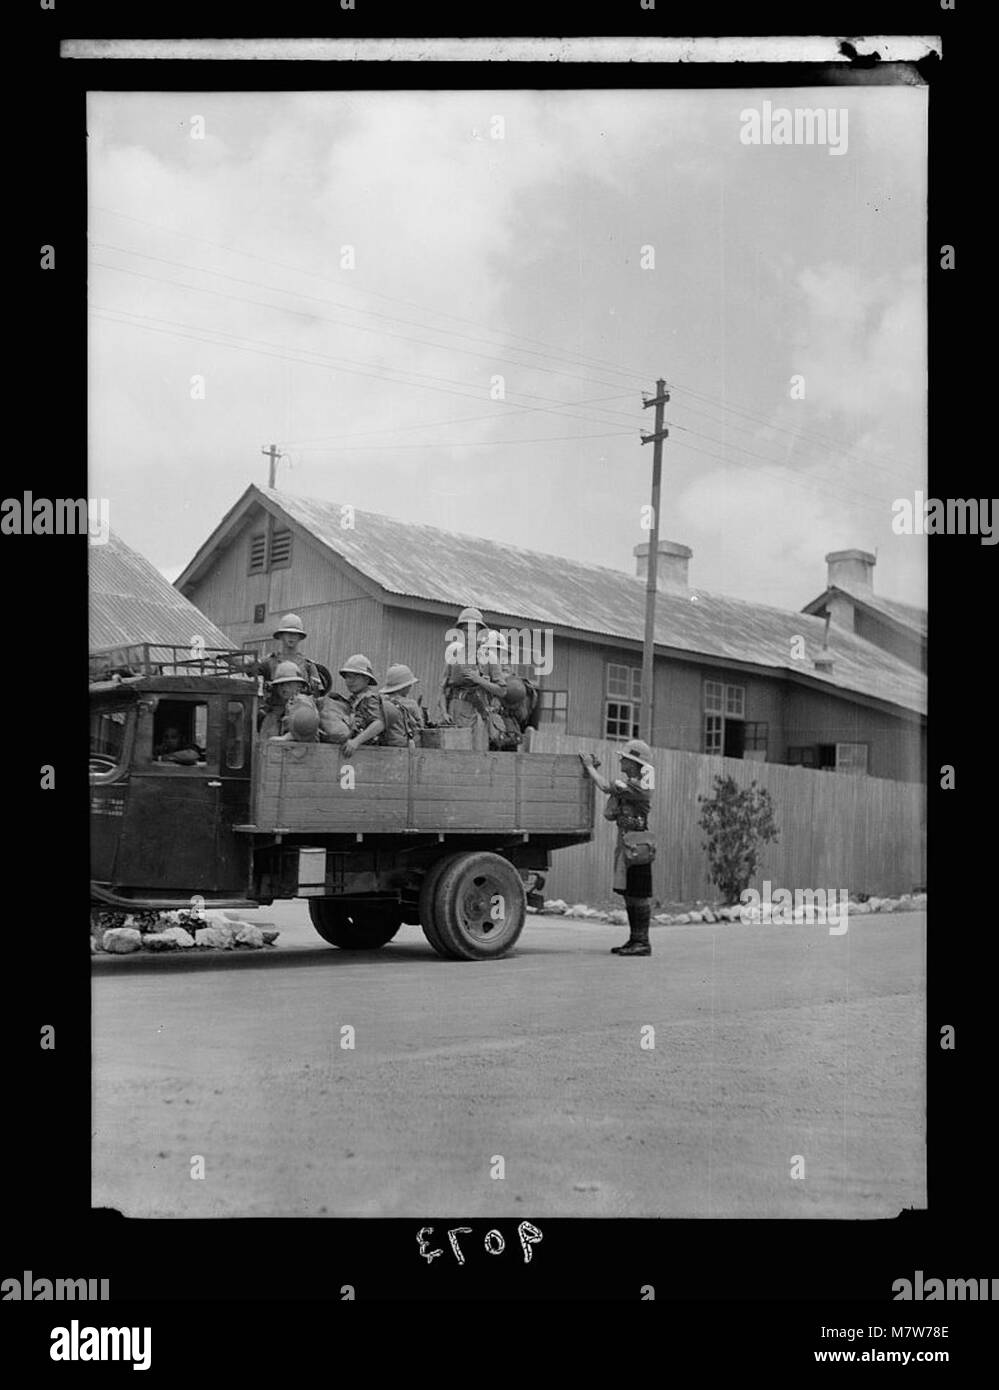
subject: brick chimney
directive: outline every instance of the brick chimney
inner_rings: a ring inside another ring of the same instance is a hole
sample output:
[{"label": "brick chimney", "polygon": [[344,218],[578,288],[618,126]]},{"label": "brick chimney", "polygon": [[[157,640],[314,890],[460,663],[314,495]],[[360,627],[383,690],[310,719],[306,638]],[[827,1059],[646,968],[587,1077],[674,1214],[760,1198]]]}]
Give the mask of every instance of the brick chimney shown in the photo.
[{"label": "brick chimney", "polygon": [[[657,549],[656,586],[658,592],[687,594],[689,588],[688,567],[693,552],[689,547],[672,541],[659,539]],[[636,558],[636,576],[641,579],[647,579],[650,544],[646,542],[634,547],[633,552]]]}]

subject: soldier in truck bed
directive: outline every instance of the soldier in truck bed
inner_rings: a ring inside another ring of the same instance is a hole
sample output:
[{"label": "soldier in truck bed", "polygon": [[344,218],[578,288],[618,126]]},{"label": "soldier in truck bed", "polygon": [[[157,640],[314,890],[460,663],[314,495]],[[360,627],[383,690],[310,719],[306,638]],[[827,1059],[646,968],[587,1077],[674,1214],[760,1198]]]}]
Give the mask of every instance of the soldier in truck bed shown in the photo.
[{"label": "soldier in truck bed", "polygon": [[505,677],[497,664],[479,652],[489,630],[479,609],[467,608],[459,612],[454,625],[463,635],[463,644],[455,643],[455,651],[449,650],[439,698],[439,713],[441,722],[458,728],[471,727],[473,731],[473,746],[488,747],[492,710],[506,689]]},{"label": "soldier in truck bed", "polygon": [[351,735],[342,746],[343,756],[349,757],[361,746],[368,743],[378,743],[386,726],[377,689],[378,682],[369,659],[364,654],[357,654],[348,658],[339,672],[347,688],[349,698],[348,707]]},{"label": "soldier in truck bed", "polygon": [[418,682],[410,668],[403,664],[394,664],[387,670],[385,683],[381,690],[381,705],[386,728],[381,741],[387,747],[406,747],[417,740],[419,730],[425,726],[425,717],[422,705],[412,697],[412,692]]}]

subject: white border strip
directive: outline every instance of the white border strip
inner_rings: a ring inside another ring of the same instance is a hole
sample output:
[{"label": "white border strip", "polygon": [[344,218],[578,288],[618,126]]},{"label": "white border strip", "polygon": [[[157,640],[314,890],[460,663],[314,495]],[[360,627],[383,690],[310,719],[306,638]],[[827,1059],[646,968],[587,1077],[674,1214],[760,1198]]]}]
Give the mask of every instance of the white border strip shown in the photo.
[{"label": "white border strip", "polygon": [[[651,63],[807,62],[848,64],[850,60],[840,50],[841,40],[831,37],[761,37],[678,38],[674,37],[555,38],[297,39],[176,39],[128,40],[62,39],[59,56],[74,59],[250,61],[265,60],[340,62],[558,62]],[[861,57],[876,54],[882,62],[915,62],[943,50],[939,36],[896,36],[892,37],[852,37],[846,40]]]}]

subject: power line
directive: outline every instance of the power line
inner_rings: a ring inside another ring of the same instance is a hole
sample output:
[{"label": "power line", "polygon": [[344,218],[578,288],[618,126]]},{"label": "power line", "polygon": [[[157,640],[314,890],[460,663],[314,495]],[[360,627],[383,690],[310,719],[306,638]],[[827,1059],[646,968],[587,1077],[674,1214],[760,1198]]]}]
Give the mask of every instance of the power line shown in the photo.
[{"label": "power line", "polygon": [[[682,393],[704,401],[716,408],[729,411],[734,415],[743,417],[765,428],[787,434],[803,442],[835,453],[840,457],[850,456],[901,480],[901,475],[874,461],[874,456],[844,445],[830,436],[823,436],[799,429],[795,430],[775,424],[764,417],[758,416],[737,406],[733,406],[688,388],[677,385],[675,389]],[[686,406],[695,414],[700,413],[694,407]],[[729,423],[715,418],[714,423]],[[705,415],[708,420],[713,418]]]},{"label": "power line", "polygon": [[[422,378],[419,382],[397,381],[397,385],[418,386],[422,390],[434,390],[472,400],[481,401],[481,394],[424,384],[425,381],[449,381],[450,379],[406,369],[385,368],[377,364],[367,364],[378,367],[378,371],[366,371],[343,364],[344,360],[310,349],[301,349],[310,357],[296,356],[284,351],[266,351],[280,345],[252,339],[225,343],[224,338],[239,338],[225,330],[205,329],[200,326],[100,305],[92,305],[94,311],[113,322],[126,322],[134,318],[145,321],[128,326],[147,328],[147,324],[165,324],[173,327],[148,330],[212,345],[233,348],[304,365],[333,369],[382,381],[386,381],[386,374],[395,371]],[[569,403],[558,401],[554,398],[536,397],[522,391],[513,395],[545,401],[551,399],[556,408],[536,407],[542,413],[560,414]],[[619,422],[593,417],[561,414],[562,419],[572,419],[584,423],[607,425]],[[193,328],[204,337],[176,330]],[[123,315],[121,319],[112,318],[114,314]]]},{"label": "power line", "polygon": [[[318,296],[280,286],[267,285],[223,272],[102,242],[94,241],[92,245],[155,262],[173,266],[279,294],[289,295],[305,300],[347,309],[350,313],[363,313],[392,322],[425,329],[431,332],[444,333],[464,338],[469,341],[483,341],[480,339],[469,339],[467,335],[459,335],[408,320],[400,320],[390,315],[380,314],[375,311],[363,309],[330,298]],[[379,334],[443,351],[454,352],[498,362],[504,362],[523,369],[568,377],[603,387],[612,387],[612,383],[553,367],[547,367],[534,363],[525,363],[499,355],[495,350],[484,352],[432,342],[424,338],[417,338],[362,324],[355,324],[325,316],[308,313],[307,317],[314,318],[356,331]],[[305,314],[306,311],[295,310],[261,301],[249,301],[280,312]],[[187,285],[180,281],[162,280],[163,283],[178,285],[183,288],[203,291],[202,287]],[[104,266],[104,268],[115,269],[135,274],[141,273],[127,271],[124,267]],[[517,352],[530,352],[533,350],[514,347]],[[204,291],[211,293],[222,293],[218,291]]]},{"label": "power line", "polygon": [[431,443],[358,445],[345,444],[304,450],[300,448],[293,450],[297,454],[312,452],[325,453],[329,452],[350,451],[418,450],[485,447],[489,448],[541,443],[572,441],[584,441],[626,437],[631,433],[627,431],[616,431],[610,433],[546,436],[524,439],[503,439],[491,441],[473,441],[455,440]]},{"label": "power line", "polygon": [[[121,310],[109,310],[100,305],[93,305],[93,310],[99,316],[114,322],[167,336],[182,338],[212,346],[232,349],[328,370],[339,370],[351,374],[369,377],[375,380],[385,381],[385,370],[367,372],[354,367],[343,366],[335,362],[331,365],[330,360],[311,361],[301,357],[292,356],[285,352],[268,351],[266,347],[255,346],[250,342],[225,342],[214,336],[200,336],[169,327],[157,328],[156,323],[169,324],[177,322]],[[782,479],[784,483],[814,491],[824,491],[838,501],[847,502],[853,500],[847,495],[819,487],[813,479],[803,477],[789,471]],[[684,442],[681,446],[731,466],[742,466],[739,459],[732,459]],[[476,396],[446,388],[420,384],[420,389],[462,396],[469,399],[480,399]],[[575,419],[585,423],[605,424],[609,422],[577,416],[562,416],[561,418]],[[602,435],[598,436],[572,436],[572,438],[607,438],[616,436]],[[558,410],[549,410],[543,407],[536,407],[539,412],[557,414]],[[878,503],[882,500],[870,494],[863,495]],[[147,320],[139,323],[129,323],[130,319]],[[179,324],[179,328],[188,328],[192,325]],[[409,382],[397,382],[401,385],[415,385]],[[686,428],[673,424],[672,429]],[[212,330],[199,330],[211,334]],[[236,335],[225,334],[226,338]],[[702,437],[694,432],[696,437]]]},{"label": "power line", "polygon": [[[547,350],[544,354],[554,359],[613,372],[628,377],[633,384],[638,384],[645,378],[637,369],[623,368],[611,363],[579,353],[566,356],[545,341],[504,329],[498,329],[486,324],[398,297],[347,284],[321,273],[191,234],[167,228],[155,223],[105,207],[93,205],[94,210],[148,227],[163,234],[202,243],[238,256],[254,260],[328,283],[351,292],[394,303],[455,322],[481,329],[488,333],[510,339],[518,339]],[[423,324],[435,332],[448,332]],[[375,312],[358,308],[354,312]]]},{"label": "power line", "polygon": [[[857,490],[850,494],[823,485],[824,481],[805,476],[793,470],[785,470],[781,482],[818,492],[823,492],[837,502],[849,504],[857,500],[863,500],[880,505],[884,499],[875,495]],[[740,459],[719,455],[683,441],[675,441],[682,447],[719,461],[731,467],[748,467]],[[755,472],[774,473],[774,467],[782,467],[774,461],[774,466],[760,468],[756,467]],[[674,423],[671,429],[685,429]],[[738,446],[721,445],[726,448]],[[697,438],[704,437],[694,432]]]},{"label": "power line", "polygon": [[[376,434],[407,432],[441,426],[450,426],[483,421],[494,421],[500,417],[493,414],[468,417],[445,418],[434,421],[416,422],[402,426],[389,426],[365,431],[347,432],[326,436],[312,437],[308,440],[288,442],[287,447],[300,453],[322,452],[324,441],[360,438]],[[543,408],[515,406],[502,411],[504,417],[537,412]],[[587,402],[565,402],[565,408],[588,404],[598,404],[601,400],[622,398],[615,396]],[[556,410],[544,412],[555,414]]]},{"label": "power line", "polygon": [[[206,238],[173,229],[112,209],[95,205],[94,210],[148,227],[162,234],[197,242],[239,256],[284,269],[337,286],[341,289],[413,308],[419,311],[477,328],[491,334],[509,339],[517,352],[525,352],[530,350],[518,346],[512,341],[516,339],[539,346],[544,352],[530,354],[547,356],[551,360],[586,366],[626,377],[636,385],[636,390],[644,375],[639,370],[620,366],[579,353],[568,356],[542,340],[496,328],[477,321],[436,309],[394,296],[345,284],[341,281],[301,266],[293,265]],[[740,405],[721,401],[676,381],[670,381],[673,388],[705,402],[721,410],[743,416],[764,427],[787,434],[802,441],[812,443],[835,452],[840,456],[851,456],[869,463],[892,476],[900,479],[900,475],[874,461],[874,456],[850,447],[845,447],[832,437],[803,430],[792,430],[757,415]],[[408,323],[434,333],[460,337],[468,341],[485,341],[425,324],[415,324],[354,305],[342,305],[351,312],[383,317],[393,322]],[[111,247],[123,253],[160,261],[238,281],[239,277],[230,276],[226,273],[203,267],[192,266],[188,263],[157,257],[125,248]],[[315,298],[319,302],[337,304],[332,300],[324,300],[282,287],[265,287],[279,293],[297,295],[302,298]],[[530,371],[532,363],[513,363]],[[263,305],[284,312],[295,312],[273,305]],[[446,351],[446,344],[425,344]],[[364,326],[346,324],[345,327],[361,328],[364,332]],[[469,354],[486,357],[494,354]],[[185,288],[199,289],[199,287],[181,286]],[[579,376],[580,380],[595,380]],[[250,280],[241,283],[256,284]],[[537,370],[555,370],[536,367]],[[110,245],[106,243],[94,243],[100,245]],[[163,283],[176,283],[171,280]]]},{"label": "power line", "polygon": [[[187,285],[181,282],[139,271],[95,261],[93,265],[127,275],[169,285],[178,288],[191,290],[197,293],[210,295],[214,297],[234,300],[260,306],[279,312],[310,319],[323,318],[308,311],[289,309],[228,292],[216,290],[201,286]],[[560,401],[556,398],[549,398],[522,391],[518,391],[512,394],[520,395],[528,399],[532,399],[565,405],[565,402]],[[452,381],[453,379],[442,377],[432,374],[418,372],[414,369],[402,369],[411,375],[423,377],[429,380],[435,380]],[[594,419],[590,417],[589,423],[614,424],[620,423],[620,420],[608,419]],[[604,412],[605,415],[615,415],[625,419],[630,419],[626,412],[609,410]],[[362,331],[373,332],[385,332],[385,330],[375,330],[362,327]],[[318,350],[306,349],[302,351],[315,352],[319,355]],[[387,336],[398,337],[402,335],[388,333]],[[224,332],[227,330],[208,330]],[[336,320],[327,320],[336,324]],[[437,346],[430,343],[430,347]],[[171,320],[162,320],[169,323]],[[513,364],[520,366],[524,364]]]}]

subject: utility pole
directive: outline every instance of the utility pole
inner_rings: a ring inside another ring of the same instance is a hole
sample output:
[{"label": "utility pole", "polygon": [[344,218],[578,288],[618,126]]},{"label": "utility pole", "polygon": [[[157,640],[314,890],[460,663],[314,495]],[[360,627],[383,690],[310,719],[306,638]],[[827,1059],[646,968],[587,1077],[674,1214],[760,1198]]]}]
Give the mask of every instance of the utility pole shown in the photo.
[{"label": "utility pole", "polygon": [[651,745],[652,741],[655,621],[662,456],[662,442],[668,435],[668,430],[664,428],[664,408],[669,399],[665,379],[657,379],[655,397],[644,399],[642,408],[655,407],[655,425],[653,434],[641,436],[642,445],[654,442],[651,504],[652,512],[652,527],[649,534],[649,552],[648,556],[640,722],[640,736]]},{"label": "utility pole", "polygon": [[276,488],[276,475],[277,465],[280,454],[277,445],[272,443],[268,448],[262,448],[260,452],[270,458],[269,482],[268,486],[272,490]]}]

